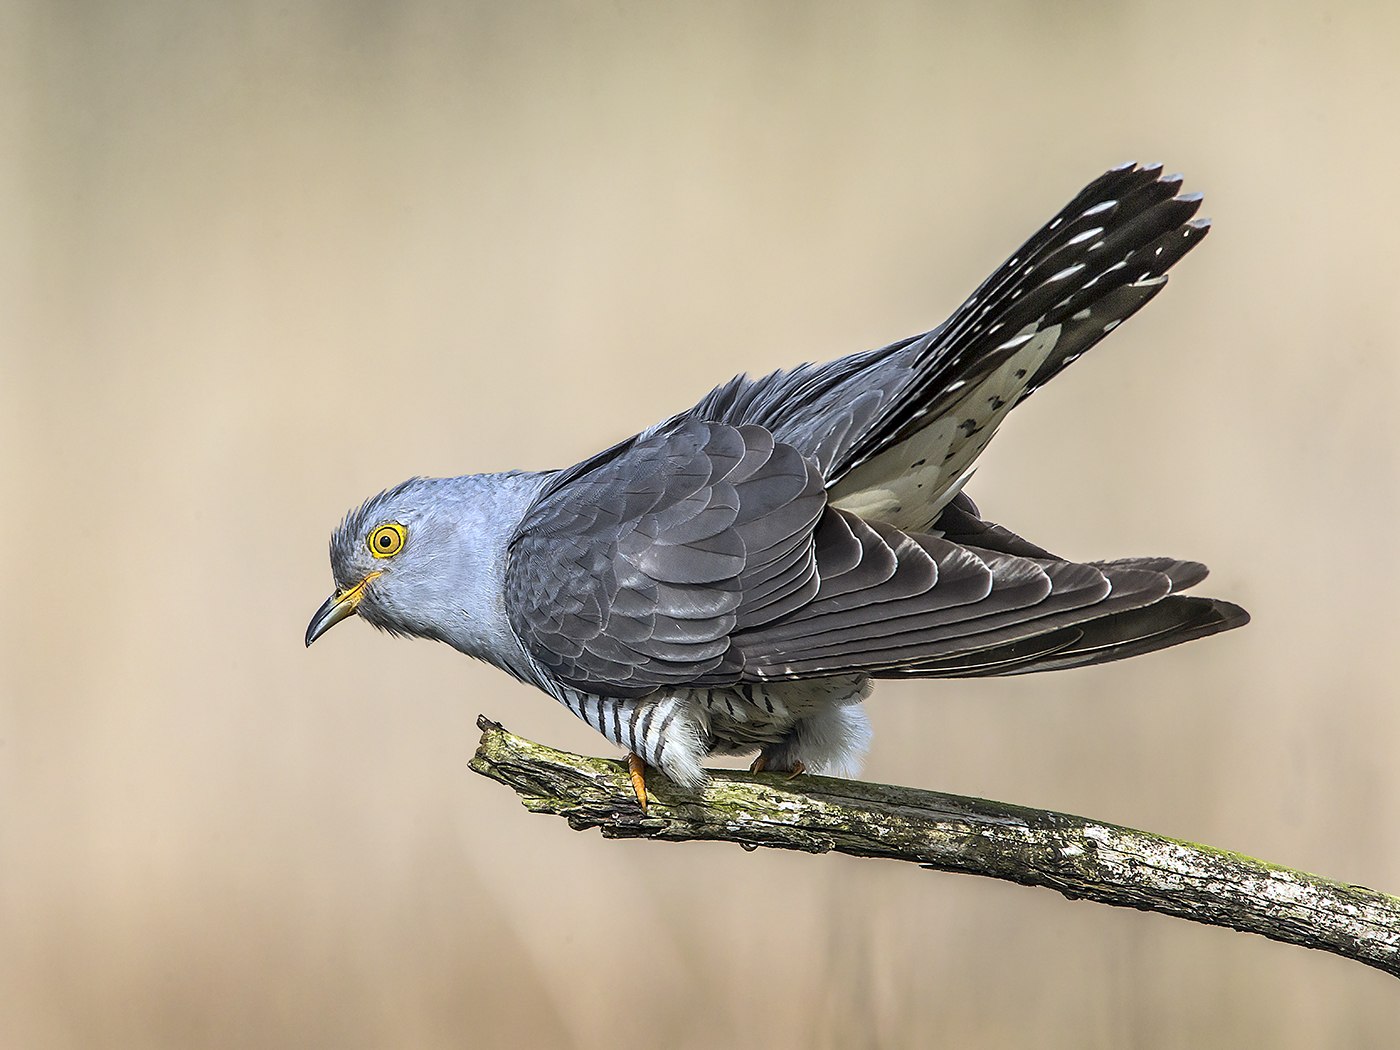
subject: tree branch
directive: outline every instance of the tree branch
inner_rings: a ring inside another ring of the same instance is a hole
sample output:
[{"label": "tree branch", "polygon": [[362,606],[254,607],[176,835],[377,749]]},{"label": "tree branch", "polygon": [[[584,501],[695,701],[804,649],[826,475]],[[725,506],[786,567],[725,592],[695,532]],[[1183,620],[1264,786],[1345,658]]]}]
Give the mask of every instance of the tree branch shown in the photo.
[{"label": "tree branch", "polygon": [[922,790],[809,775],[790,780],[782,775],[713,771],[710,783],[699,793],[679,788],[657,773],[649,774],[650,813],[644,817],[632,791],[625,762],[572,755],[520,738],[482,717],[477,722],[484,734],[470,768],[517,791],[530,811],[564,816],[575,831],[598,827],[605,837],[732,841],[750,850],[759,846],[909,861],[931,869],[974,874],[1053,889],[1070,898],[1159,912],[1338,954],[1400,977],[1400,899],[1367,888],[1340,883],[1233,853],[1071,815]]}]

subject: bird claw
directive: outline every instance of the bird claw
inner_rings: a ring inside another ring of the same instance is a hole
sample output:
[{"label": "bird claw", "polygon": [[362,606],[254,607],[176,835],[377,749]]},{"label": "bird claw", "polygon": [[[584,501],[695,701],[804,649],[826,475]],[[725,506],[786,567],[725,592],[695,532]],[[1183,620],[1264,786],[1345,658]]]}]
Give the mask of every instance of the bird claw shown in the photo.
[{"label": "bird claw", "polygon": [[[769,759],[765,753],[760,752],[750,765],[750,773],[761,773],[769,770]],[[792,768],[785,771],[788,775],[786,779],[791,780],[806,772],[806,767],[801,761],[793,762]],[[776,772],[785,772],[780,770],[772,770]]]},{"label": "bird claw", "polygon": [[648,813],[648,797],[645,782],[645,762],[636,754],[629,751],[627,758],[629,778],[644,816]]}]

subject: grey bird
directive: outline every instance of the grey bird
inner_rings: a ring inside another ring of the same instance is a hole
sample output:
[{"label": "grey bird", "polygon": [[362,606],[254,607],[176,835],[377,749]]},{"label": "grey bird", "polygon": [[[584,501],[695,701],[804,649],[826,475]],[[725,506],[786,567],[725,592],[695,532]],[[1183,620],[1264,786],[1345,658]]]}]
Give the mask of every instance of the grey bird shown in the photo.
[{"label": "grey bird", "polygon": [[650,766],[686,786],[702,785],[708,755],[757,753],[755,769],[854,775],[872,734],[863,705],[873,679],[946,678],[1021,674],[1107,662],[1150,652],[1246,624],[1248,613],[1230,602],[1179,594],[1206,577],[1205,565],[1160,556],[1083,563],[1059,557],[984,517],[963,490],[973,464],[1006,414],[1163,290],[1169,269],[1206,236],[1209,221],[1194,218],[1202,196],[1180,193],[1181,176],[1127,163],[1094,180],[1004,263],[941,326],[876,350],[723,383],[694,406],[565,470],[412,479],[374,496],[344,518],[329,544],[336,592],[315,614],[304,637],[307,645],[352,613],[391,633],[440,640],[543,690],[627,753],[638,798],[646,808],[644,770]]}]

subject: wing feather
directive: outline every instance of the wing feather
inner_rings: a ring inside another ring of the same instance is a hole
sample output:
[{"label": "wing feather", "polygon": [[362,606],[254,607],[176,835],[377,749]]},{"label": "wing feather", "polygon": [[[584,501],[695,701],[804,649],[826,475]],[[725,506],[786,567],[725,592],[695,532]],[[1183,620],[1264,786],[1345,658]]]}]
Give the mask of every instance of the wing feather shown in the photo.
[{"label": "wing feather", "polygon": [[521,524],[509,550],[505,583],[507,613],[514,631],[536,664],[556,680],[575,687],[614,696],[639,696],[663,686],[690,683],[707,675],[737,681],[737,662],[731,655],[731,634],[739,624],[760,624],[806,605],[816,589],[815,527],[826,506],[823,478],[803,456],[756,425],[735,426],[683,419],[665,430],[648,432],[548,487]]}]

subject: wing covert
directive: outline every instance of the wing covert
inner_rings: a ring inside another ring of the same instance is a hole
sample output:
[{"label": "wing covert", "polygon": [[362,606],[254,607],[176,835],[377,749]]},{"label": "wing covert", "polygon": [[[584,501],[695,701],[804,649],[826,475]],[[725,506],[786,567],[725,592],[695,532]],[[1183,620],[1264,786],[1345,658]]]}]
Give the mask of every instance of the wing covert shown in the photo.
[{"label": "wing covert", "polygon": [[668,685],[739,680],[739,662],[730,652],[730,635],[738,625],[760,626],[805,603],[817,587],[814,528],[826,505],[823,477],[794,447],[777,441],[765,427],[679,419],[671,426],[639,435],[547,488],[526,516],[512,542],[506,568],[505,599],[510,624],[533,659],[552,676],[570,686],[610,696],[636,697]]}]

